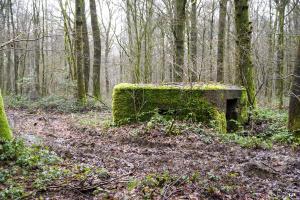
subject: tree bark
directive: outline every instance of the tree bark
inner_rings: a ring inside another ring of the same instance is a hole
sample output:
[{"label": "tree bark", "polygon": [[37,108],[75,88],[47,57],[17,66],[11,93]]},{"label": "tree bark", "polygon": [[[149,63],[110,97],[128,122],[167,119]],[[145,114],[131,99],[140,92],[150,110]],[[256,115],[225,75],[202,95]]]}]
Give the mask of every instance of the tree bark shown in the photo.
[{"label": "tree bark", "polygon": [[218,45],[217,62],[217,82],[219,82],[223,83],[224,81],[224,59],[225,41],[225,37],[226,21],[227,3],[228,0],[220,0],[219,19],[218,41]]},{"label": "tree bark", "polygon": [[84,74],[85,90],[86,94],[88,94],[89,89],[90,71],[90,52],[89,41],[87,25],[86,17],[85,12],[85,1],[83,1],[82,4],[83,5],[82,10],[83,29],[83,64],[84,62],[83,67]]},{"label": "tree bark", "polygon": [[249,9],[248,0],[234,0],[235,8],[235,21],[237,38],[236,41],[237,45],[236,49],[237,51],[236,55],[238,56],[237,61],[238,59],[238,69],[240,76],[240,84],[246,88],[249,104],[251,105],[251,109],[256,106],[256,99],[255,101],[256,96],[254,80],[254,74],[253,67],[254,69],[252,58],[251,40],[252,30],[251,22],[249,20]]},{"label": "tree bark", "polygon": [[214,69],[213,62],[213,39],[214,27],[215,19],[214,21],[215,13],[215,0],[212,0],[212,8],[211,12],[210,29],[210,41],[209,52],[210,68],[209,67],[210,71],[210,81],[214,81],[213,70],[214,72],[213,67]]},{"label": "tree bark", "polygon": [[192,82],[196,82],[198,81],[198,77],[197,56],[198,49],[197,48],[198,38],[197,19],[197,0],[192,0],[191,19],[191,26],[190,41],[191,55],[192,67],[191,80]]},{"label": "tree bark", "polygon": [[101,65],[101,35],[98,20],[97,16],[95,0],[90,0],[90,5],[91,19],[91,23],[93,35],[94,49],[94,54],[93,73],[93,94],[94,98],[99,99],[101,99],[100,79]]},{"label": "tree bark", "polygon": [[298,46],[297,59],[295,65],[295,69],[294,69],[292,89],[290,96],[289,113],[289,121],[288,126],[290,131],[295,132],[299,137],[300,133],[300,38],[298,38]]},{"label": "tree bark", "polygon": [[76,55],[77,75],[77,95],[78,101],[81,105],[86,103],[86,97],[84,81],[83,66],[83,38],[82,40],[83,34],[83,21],[82,17],[83,9],[83,0],[76,0],[75,3],[76,10],[75,15],[75,47]]},{"label": "tree bark", "polygon": [[184,35],[185,30],[186,10],[185,12],[187,0],[176,0],[175,2],[175,6],[176,12],[175,10],[174,30],[175,50],[175,61],[174,74],[174,78],[175,82],[182,82],[183,80],[184,72],[183,67],[184,69],[184,56],[185,52],[184,47],[184,39],[185,33]]},{"label": "tree bark", "polygon": [[287,3],[287,1],[285,0],[276,0],[278,12],[279,18],[278,16],[279,24],[279,28],[278,39],[277,44],[278,42],[277,49],[277,58],[276,77],[276,86],[277,94],[276,92],[279,102],[279,108],[281,109],[283,108],[284,82],[283,78],[284,62],[284,29],[285,15],[285,11]]},{"label": "tree bark", "polygon": [[33,6],[33,15],[34,32],[34,36],[36,40],[34,43],[34,47],[35,51],[34,56],[34,61],[33,80],[33,86],[30,97],[31,99],[35,99],[39,96],[40,90],[40,77],[39,79],[40,71],[40,42],[38,38],[40,37],[39,26],[40,28],[39,13],[39,12],[36,1],[34,1]]}]

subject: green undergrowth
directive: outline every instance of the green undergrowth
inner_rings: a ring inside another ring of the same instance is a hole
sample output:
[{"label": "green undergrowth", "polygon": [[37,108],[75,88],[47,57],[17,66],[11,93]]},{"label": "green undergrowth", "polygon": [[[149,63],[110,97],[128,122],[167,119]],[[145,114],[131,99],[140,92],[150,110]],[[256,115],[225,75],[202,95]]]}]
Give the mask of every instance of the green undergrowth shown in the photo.
[{"label": "green undergrowth", "polygon": [[49,149],[38,146],[27,147],[21,140],[14,140],[10,142],[0,142],[0,199],[4,200],[9,199],[38,198],[42,198],[43,192],[47,191],[49,186],[53,185],[57,186],[62,182],[67,185],[69,181],[77,181],[81,182],[85,180],[89,177],[99,176],[101,178],[109,176],[106,170],[86,165],[69,164],[62,159]]},{"label": "green undergrowth", "polygon": [[198,134],[205,143],[211,143],[212,140],[218,138],[225,142],[233,142],[245,148],[264,149],[271,149],[274,144],[281,145],[288,145],[294,148],[298,148],[300,145],[300,138],[296,137],[293,133],[289,132],[287,128],[287,123],[288,117],[287,112],[277,110],[265,109],[258,109],[253,112],[253,118],[251,124],[244,127],[240,125],[238,130],[232,133],[220,133],[213,120],[209,125],[204,125],[201,123],[196,123],[191,120],[181,121],[180,122],[169,116],[160,115],[159,113],[154,114],[152,118],[146,123],[146,128],[143,129],[144,133],[151,132],[152,130],[156,130],[168,136],[175,136],[183,134],[195,133]]},{"label": "green undergrowth", "polygon": [[48,111],[56,111],[64,113],[68,113],[81,112],[95,110],[100,110],[107,109],[107,107],[102,104],[102,103],[91,98],[89,99],[88,100],[87,104],[83,105],[79,104],[75,98],[71,98],[60,96],[51,96],[40,98],[34,101],[25,96],[15,95],[8,95],[4,97],[5,105],[7,108],[16,109],[21,109],[36,110],[40,109]]},{"label": "green undergrowth", "polygon": [[274,144],[285,145],[289,145],[296,148],[300,146],[300,138],[295,136],[293,133],[289,132],[287,128],[288,118],[288,112],[281,110],[277,110],[265,108],[259,108],[253,112],[253,117],[251,122],[245,129],[238,131],[234,133],[226,134],[220,134],[219,136],[225,141],[232,141],[244,147],[249,148],[259,148],[270,149]]},{"label": "green undergrowth", "polygon": [[171,185],[178,188],[190,183],[195,183],[200,180],[199,179],[200,177],[198,173],[189,176],[187,175],[178,176],[176,175],[172,175],[167,171],[166,171],[162,173],[154,173],[146,175],[145,177],[141,179],[137,179],[133,178],[129,180],[127,184],[127,188],[130,192],[134,190],[139,193],[143,196],[143,199],[153,199],[158,196],[165,196],[165,194],[169,188],[167,186]]},{"label": "green undergrowth", "polygon": [[236,172],[232,171],[222,176],[219,175],[212,170],[206,173],[195,171],[187,174],[183,173],[181,175],[173,174],[168,171],[157,173],[151,173],[147,175],[140,179],[130,178],[127,184],[127,188],[130,192],[134,192],[140,195],[144,199],[163,199],[169,196],[169,199],[173,199],[171,197],[174,191],[184,191],[189,194],[193,193],[193,190],[201,189],[201,194],[199,194],[202,199],[220,199],[215,196],[222,195],[233,195],[237,193],[240,187],[237,180],[239,178],[240,174]]}]

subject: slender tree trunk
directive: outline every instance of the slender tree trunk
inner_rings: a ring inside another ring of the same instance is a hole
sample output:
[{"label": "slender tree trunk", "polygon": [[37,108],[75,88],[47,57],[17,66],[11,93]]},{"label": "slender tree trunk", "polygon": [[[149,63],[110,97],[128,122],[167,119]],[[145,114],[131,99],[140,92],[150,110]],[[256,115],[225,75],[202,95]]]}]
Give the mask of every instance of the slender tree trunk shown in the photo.
[{"label": "slender tree trunk", "polygon": [[[205,43],[206,39],[206,37],[205,39],[207,29],[206,28],[206,17],[205,15],[203,20],[204,22],[202,36],[202,43],[201,58],[201,64],[199,76],[199,79],[201,82],[202,78],[202,73],[205,68],[205,62],[204,64],[205,57],[206,41]],[[203,80],[207,80],[206,78]]]},{"label": "slender tree trunk", "polygon": [[256,105],[256,99],[255,101],[256,96],[254,80],[254,74],[253,67],[254,69],[252,58],[251,42],[252,28],[251,24],[249,20],[249,9],[248,0],[234,0],[235,8],[235,21],[237,36],[236,42],[237,44],[236,51],[237,49],[238,63],[238,70],[240,74],[241,79],[240,84],[246,88],[247,92],[248,100],[253,109]]},{"label": "slender tree trunk", "polygon": [[83,63],[84,61],[83,68],[84,73],[85,91],[87,95],[89,90],[90,70],[90,52],[89,41],[87,25],[85,10],[85,1],[83,1],[82,4],[83,5],[82,10],[83,29]]},{"label": "slender tree trunk", "polygon": [[219,19],[218,41],[218,45],[217,62],[217,81],[223,83],[224,81],[224,58],[225,42],[225,38],[226,20],[227,4],[227,0],[220,0]]},{"label": "slender tree trunk", "polygon": [[271,103],[272,90],[273,76],[273,53],[274,55],[273,46],[273,29],[272,10],[272,0],[269,0],[269,26],[268,45],[268,63],[269,65],[267,69],[266,78],[265,92],[265,96],[267,99],[268,103]]},{"label": "slender tree trunk", "polygon": [[183,81],[184,71],[184,56],[185,52],[184,47],[184,39],[185,33],[184,35],[185,30],[186,10],[185,12],[187,0],[176,0],[175,2],[175,6],[176,12],[175,10],[174,30],[175,50],[175,61],[174,76],[175,82],[181,82]]},{"label": "slender tree trunk", "polygon": [[[11,67],[12,66],[11,59],[11,50],[9,47],[8,50],[6,52],[7,61],[6,66],[6,91],[7,93],[11,93],[12,91]],[[10,15],[10,9],[8,5],[6,10],[7,28],[7,40],[10,40],[11,34],[11,30]]]},{"label": "slender tree trunk", "polygon": [[279,108],[281,109],[283,108],[284,82],[283,78],[284,64],[284,30],[285,14],[285,10],[287,2],[286,0],[279,0],[281,1],[277,2],[277,6],[279,17],[279,28],[277,52],[277,59],[276,78],[276,85],[277,95],[279,102]]},{"label": "slender tree trunk", "polygon": [[214,68],[213,63],[213,39],[214,27],[215,19],[214,21],[215,13],[215,0],[212,0],[212,8],[211,13],[210,30],[210,42],[209,51],[210,57],[209,55],[210,63],[210,81],[213,81],[214,80],[213,71],[214,71],[213,68]]},{"label": "slender tree trunk", "polygon": [[0,90],[4,88],[3,86],[3,82],[4,76],[3,77],[4,73],[4,56],[3,51],[0,51]]},{"label": "slender tree trunk", "polygon": [[[19,65],[17,49],[17,43],[13,42],[13,49],[14,65],[14,88],[15,94],[18,94],[18,69]],[[12,28],[12,37],[15,38],[16,36],[16,30],[14,18],[13,13],[12,7],[12,3],[11,0],[8,1],[10,11],[10,15]]]},{"label": "slender tree trunk", "polygon": [[191,45],[190,43],[191,52],[192,70],[191,76],[191,80],[192,82],[196,82],[198,81],[198,77],[197,56],[198,48],[197,50],[198,42],[198,38],[197,19],[197,0],[192,0],[191,20],[191,32],[190,39]]},{"label": "slender tree trunk", "polygon": [[35,52],[34,57],[35,58],[34,62],[33,79],[33,85],[32,91],[30,97],[31,99],[35,99],[39,96],[40,92],[40,76],[39,78],[40,72],[40,42],[39,38],[40,36],[39,27],[40,29],[39,13],[38,6],[36,0],[35,0],[33,4],[33,13],[34,35],[36,40],[34,43]]},{"label": "slender tree trunk", "polygon": [[101,63],[101,35],[98,20],[96,8],[95,0],[90,0],[90,5],[91,19],[91,23],[93,35],[94,49],[94,54],[93,73],[93,94],[94,98],[99,99],[101,99],[100,81]]},{"label": "slender tree trunk", "polygon": [[161,50],[161,67],[162,65],[161,72],[161,81],[164,82],[165,82],[166,74],[166,58],[165,43],[165,33],[163,28],[160,28],[161,36],[161,45],[162,49]]},{"label": "slender tree trunk", "polygon": [[71,25],[70,20],[66,11],[66,7],[68,6],[68,1],[66,1],[66,5],[64,7],[62,1],[63,0],[60,0],[59,3],[63,18],[64,22],[64,36],[65,54],[69,67],[69,71],[72,82],[73,81],[77,79],[77,74],[76,63],[74,45],[71,34],[73,31]]},{"label": "slender tree trunk", "polygon": [[294,69],[292,89],[290,96],[289,113],[289,120],[288,127],[289,125],[289,130],[296,133],[299,137],[300,135],[300,38],[298,35],[298,48],[297,57],[295,65],[295,69]]},{"label": "slender tree trunk", "polygon": [[75,47],[76,55],[77,75],[77,93],[78,101],[81,105],[86,103],[86,97],[84,81],[83,66],[84,59],[83,56],[83,29],[83,21],[82,17],[83,13],[83,0],[76,0],[75,3],[76,10],[75,15]]},{"label": "slender tree trunk", "polygon": [[[227,71],[228,83],[233,84],[234,82],[234,75],[232,57],[235,57],[233,56],[231,51],[232,47],[231,38],[232,40],[231,33],[231,13],[230,11],[232,10],[228,10],[227,19],[227,24],[226,37],[227,35],[226,42],[226,49],[225,54],[226,52],[225,61],[227,68],[226,66]],[[231,5],[232,4],[230,4],[229,9]]]}]

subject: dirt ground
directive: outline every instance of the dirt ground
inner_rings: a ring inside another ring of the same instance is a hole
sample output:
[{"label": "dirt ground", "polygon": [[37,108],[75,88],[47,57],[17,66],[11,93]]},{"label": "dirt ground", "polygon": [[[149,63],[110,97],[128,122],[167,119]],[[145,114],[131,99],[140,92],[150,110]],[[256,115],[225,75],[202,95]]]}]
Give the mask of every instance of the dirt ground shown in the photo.
[{"label": "dirt ground", "polygon": [[[150,198],[157,199],[271,199],[289,197],[293,199],[300,199],[300,151],[285,146],[274,146],[271,150],[255,149],[245,149],[233,143],[224,143],[216,137],[210,137],[204,134],[190,132],[177,136],[167,136],[162,132],[155,129],[147,132],[144,124],[140,124],[120,127],[109,127],[108,125],[111,114],[107,112],[100,113],[92,112],[80,114],[70,114],[48,113],[41,111],[32,113],[22,110],[8,110],[7,112],[17,137],[21,137],[30,143],[41,143],[49,147],[65,159],[75,163],[85,163],[107,169],[113,177],[123,177],[122,180],[116,182],[114,187],[107,188],[109,194],[108,199],[143,199],[143,191],[137,189],[129,191],[127,187],[129,180],[136,179],[142,179],[149,174],[159,174],[167,171],[173,176],[190,176],[196,173],[199,174],[199,181],[195,183],[173,184],[163,187],[162,192],[154,194]],[[50,191],[44,195],[50,199],[104,199],[102,195],[94,196],[80,192],[63,190],[54,192]]]}]

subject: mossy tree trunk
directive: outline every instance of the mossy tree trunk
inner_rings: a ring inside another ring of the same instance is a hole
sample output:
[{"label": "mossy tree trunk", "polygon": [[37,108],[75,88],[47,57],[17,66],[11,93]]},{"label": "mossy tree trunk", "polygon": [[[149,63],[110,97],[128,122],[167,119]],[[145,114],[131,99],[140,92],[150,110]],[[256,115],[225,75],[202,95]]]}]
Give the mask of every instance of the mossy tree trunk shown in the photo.
[{"label": "mossy tree trunk", "polygon": [[82,40],[83,34],[83,22],[82,18],[83,6],[83,0],[76,0],[75,3],[76,10],[75,15],[75,47],[76,55],[77,75],[77,92],[78,102],[82,104],[86,104],[86,97],[84,81],[83,66],[83,38]]},{"label": "mossy tree trunk", "polygon": [[0,140],[12,140],[13,138],[12,132],[9,126],[7,118],[5,113],[3,99],[2,100],[1,89],[0,92]]},{"label": "mossy tree trunk", "polygon": [[289,130],[294,132],[298,134],[300,137],[300,86],[299,88],[300,84],[300,38],[299,36],[298,43],[298,50],[296,63],[293,76],[294,77],[293,82],[292,89],[290,97],[289,114]]},{"label": "mossy tree trunk", "polygon": [[175,3],[175,11],[174,30],[175,50],[175,57],[174,78],[175,82],[182,82],[183,80],[184,72],[183,67],[184,69],[184,56],[185,52],[184,47],[184,41],[185,33],[184,35],[185,30],[186,10],[186,6],[187,0],[176,0]]},{"label": "mossy tree trunk", "polygon": [[94,54],[93,73],[93,96],[97,99],[101,99],[100,79],[101,65],[101,35],[98,20],[97,16],[95,0],[90,0],[90,1],[91,23],[93,35],[94,47]]},{"label": "mossy tree trunk", "polygon": [[236,50],[237,62],[240,80],[240,84],[246,88],[247,92],[248,100],[252,108],[254,108],[256,103],[255,96],[256,96],[255,92],[254,73],[254,67],[252,59],[251,38],[252,32],[252,28],[251,23],[249,20],[249,4],[248,0],[234,0],[235,10],[235,22],[237,38],[236,41],[237,45]]},{"label": "mossy tree trunk", "polygon": [[217,62],[217,81],[220,82],[224,82],[224,58],[225,42],[225,38],[226,20],[227,4],[228,0],[220,0],[219,20],[218,41],[218,45]]},{"label": "mossy tree trunk", "polygon": [[89,41],[87,25],[86,17],[85,12],[85,1],[83,1],[82,4],[83,8],[82,9],[83,30],[83,67],[84,74],[85,90],[86,94],[88,94],[89,89],[90,71],[90,52]]}]

